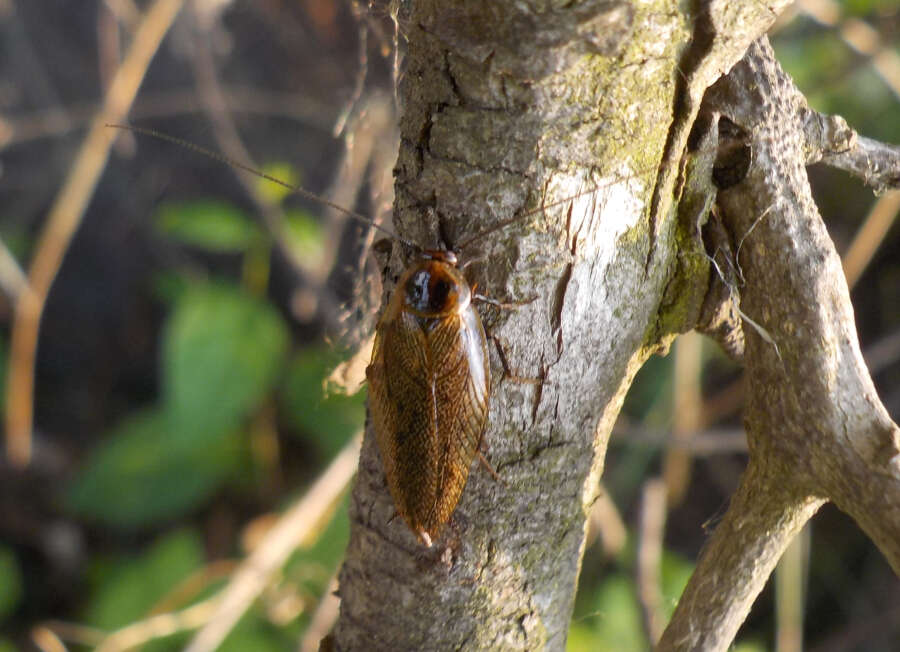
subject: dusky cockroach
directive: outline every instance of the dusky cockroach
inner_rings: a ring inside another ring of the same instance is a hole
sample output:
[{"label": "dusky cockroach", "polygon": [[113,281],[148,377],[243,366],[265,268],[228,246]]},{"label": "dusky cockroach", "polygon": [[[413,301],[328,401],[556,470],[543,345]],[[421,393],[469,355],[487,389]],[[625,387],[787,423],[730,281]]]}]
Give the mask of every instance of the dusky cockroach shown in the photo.
[{"label": "dusky cockroach", "polygon": [[[303,188],[285,182],[215,152],[155,130],[132,126],[108,125],[172,142],[283,186],[304,197],[340,211],[419,252],[402,273],[377,323],[371,360],[365,372],[369,386],[369,409],[389,491],[397,511],[420,542],[430,547],[452,515],[464,489],[474,457],[478,454],[487,420],[491,386],[491,373],[485,331],[474,305],[475,294],[459,267],[457,252],[423,248],[391,232],[365,216],[337,205]],[[462,251],[485,236],[529,216],[597,191],[597,187],[498,223],[468,239],[458,248]]]}]

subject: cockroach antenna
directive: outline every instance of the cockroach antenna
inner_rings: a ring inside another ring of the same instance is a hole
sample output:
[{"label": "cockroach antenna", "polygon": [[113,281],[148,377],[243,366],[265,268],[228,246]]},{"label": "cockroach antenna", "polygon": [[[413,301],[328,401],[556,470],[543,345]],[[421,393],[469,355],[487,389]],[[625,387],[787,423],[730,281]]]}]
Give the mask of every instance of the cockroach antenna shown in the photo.
[{"label": "cockroach antenna", "polygon": [[283,187],[300,196],[338,211],[362,223],[372,227],[392,238],[414,249],[419,250],[419,246],[376,223],[371,219],[357,212],[348,209],[338,204],[316,194],[298,185],[291,184],[224,155],[191,142],[150,128],[127,125],[106,123],[105,127],[131,132],[165,141],[182,147],[232,167],[249,173]]}]

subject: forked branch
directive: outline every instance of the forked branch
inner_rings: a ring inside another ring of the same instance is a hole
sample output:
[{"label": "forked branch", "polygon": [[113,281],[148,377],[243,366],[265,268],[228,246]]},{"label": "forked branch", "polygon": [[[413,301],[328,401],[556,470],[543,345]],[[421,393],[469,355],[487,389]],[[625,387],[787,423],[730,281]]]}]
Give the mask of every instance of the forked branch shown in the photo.
[{"label": "forked branch", "polygon": [[811,196],[805,166],[811,146],[803,123],[810,113],[803,97],[777,63],[765,38],[752,45],[743,60],[708,92],[704,107],[742,129],[754,161],[744,181],[718,195],[718,208],[733,241],[742,243],[736,264],[744,283],[739,289],[741,313],[754,320],[772,338],[770,343],[754,328],[745,328],[749,401],[745,419],[751,461],[726,516],[712,537],[659,645],[660,650],[725,650],[787,544],[822,503],[829,499],[855,519],[900,574],[900,431],[881,404],[860,353],[849,293],[837,254]]}]

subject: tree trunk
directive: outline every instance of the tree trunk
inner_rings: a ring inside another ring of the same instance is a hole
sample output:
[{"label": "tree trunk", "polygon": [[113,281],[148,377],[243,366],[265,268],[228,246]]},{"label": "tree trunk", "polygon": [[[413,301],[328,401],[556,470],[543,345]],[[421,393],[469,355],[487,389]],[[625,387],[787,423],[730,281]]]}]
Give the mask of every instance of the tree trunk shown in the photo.
[{"label": "tree trunk", "polygon": [[[485,439],[487,456],[503,483],[475,464],[450,526],[432,548],[423,547],[395,514],[371,431],[366,433],[351,505],[351,538],[340,577],[341,615],[330,642],[340,650],[564,649],[584,543],[586,518],[599,486],[608,437],[632,378],[646,358],[702,319],[710,331],[711,305],[703,306],[712,273],[700,231],[716,192],[711,181],[717,123],[707,114],[690,137],[704,92],[773,21],[784,2],[731,1],[695,7],[692,19],[683,5],[588,1],[555,9],[531,9],[518,2],[420,0],[404,22],[409,45],[403,87],[405,109],[396,178],[395,224],[402,236],[425,247],[453,246],[517,214],[524,218],[489,234],[459,253],[479,291],[499,301],[532,300],[516,310],[480,309],[490,335],[493,390]],[[388,291],[410,255],[397,246],[386,271]],[[812,514],[818,501],[804,498],[791,528]]]}]

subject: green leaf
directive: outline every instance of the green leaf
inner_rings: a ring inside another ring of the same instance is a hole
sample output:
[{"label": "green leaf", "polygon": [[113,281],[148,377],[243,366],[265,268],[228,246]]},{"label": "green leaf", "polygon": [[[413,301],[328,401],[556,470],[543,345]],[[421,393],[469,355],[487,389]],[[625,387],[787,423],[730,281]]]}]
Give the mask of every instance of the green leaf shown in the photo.
[{"label": "green leaf", "polygon": [[[5,246],[17,261],[27,261],[30,257],[31,249],[34,243],[33,239],[29,234],[28,230],[18,224],[16,220],[4,218],[0,218],[0,239]],[[20,267],[24,264],[20,262]]]},{"label": "green leaf", "polygon": [[187,203],[167,203],[160,206],[155,223],[163,233],[183,243],[218,252],[242,252],[261,238],[261,233],[257,226],[242,213],[230,204],[216,201],[196,201]]},{"label": "green leaf", "polygon": [[22,576],[14,552],[6,546],[0,546],[0,619],[5,618],[18,604],[22,596]]},{"label": "green leaf", "polygon": [[694,569],[694,564],[673,552],[664,551],[662,556],[661,571],[661,588],[663,596],[663,607],[665,611],[666,621],[670,619],[680,597]]},{"label": "green leaf", "polygon": [[734,644],[731,649],[731,652],[767,652],[768,646],[761,642],[754,640],[749,640],[747,641],[740,641]]},{"label": "green leaf", "polygon": [[297,354],[291,363],[281,394],[282,405],[292,425],[321,452],[323,458],[331,458],[339,451],[355,432],[363,426],[365,419],[365,391],[352,396],[334,393],[327,396],[322,385],[340,359],[340,355],[326,349],[307,349]]},{"label": "green leaf", "polygon": [[182,530],[170,534],[157,541],[140,557],[121,561],[105,571],[101,584],[91,593],[92,597],[87,607],[85,617],[86,624],[109,630],[121,627],[146,616],[158,601],[166,595],[192,572],[203,564],[204,558],[202,541],[196,531]]},{"label": "green leaf", "polygon": [[594,652],[601,649],[599,637],[592,627],[581,622],[571,624],[567,637],[566,652]]},{"label": "green leaf", "polygon": [[271,389],[280,374],[289,343],[287,327],[274,307],[235,288],[210,284],[193,288],[180,297],[165,330],[163,349],[163,390],[166,411],[171,420],[170,425],[183,439],[177,446],[194,449],[235,429],[261,402]]},{"label": "green leaf", "polygon": [[285,230],[286,244],[298,259],[303,261],[304,266],[311,268],[317,267],[323,252],[323,233],[319,222],[309,213],[299,210],[287,210],[285,214]]},{"label": "green leaf", "polygon": [[593,615],[590,621],[583,620],[582,624],[592,623],[596,638],[596,645],[594,649],[607,650],[615,650],[619,652],[643,652],[648,646],[643,630],[642,623],[633,581],[623,574],[617,574],[604,581],[598,590],[593,602]]},{"label": "green leaf", "polygon": [[165,270],[153,274],[153,284],[152,288],[154,297],[166,304],[170,306],[174,304],[198,281],[179,271]]},{"label": "green leaf", "polygon": [[[288,186],[295,187],[300,183],[300,175],[296,168],[289,163],[285,162],[276,162],[265,165],[261,172],[273,178],[281,181]],[[292,189],[266,179],[261,178],[257,180],[257,191],[267,200],[274,204],[278,204],[287,196],[293,192]]]},{"label": "green leaf", "polygon": [[217,649],[217,652],[243,652],[251,650],[255,652],[282,652],[295,646],[296,640],[292,646],[288,640],[271,626],[266,624],[262,618],[254,617],[255,613],[251,612],[244,616],[228,636]]},{"label": "green leaf", "polygon": [[192,449],[171,445],[177,434],[171,428],[165,414],[155,410],[149,410],[132,416],[115,429],[95,451],[68,489],[67,505],[81,515],[98,520],[109,525],[126,528],[144,526],[182,515],[200,504],[239,469],[244,450],[242,440],[237,432],[208,445]]}]

